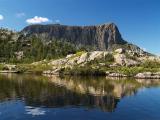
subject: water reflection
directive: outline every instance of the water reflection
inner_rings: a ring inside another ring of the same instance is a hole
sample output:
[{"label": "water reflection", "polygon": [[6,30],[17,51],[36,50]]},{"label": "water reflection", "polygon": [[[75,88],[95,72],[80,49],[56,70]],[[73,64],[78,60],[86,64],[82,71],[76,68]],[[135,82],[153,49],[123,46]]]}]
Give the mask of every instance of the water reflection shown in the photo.
[{"label": "water reflection", "polygon": [[27,113],[28,114],[34,116],[45,115],[45,111],[40,108],[37,107],[27,106],[26,105],[25,110]]},{"label": "water reflection", "polygon": [[98,108],[104,111],[113,112],[121,98],[125,96],[135,95],[140,88],[147,87],[160,86],[160,80],[140,80],[118,79],[110,79],[102,77],[62,77],[62,78],[55,76],[46,76],[24,75],[8,74],[4,74],[0,76],[0,103],[7,101],[14,100],[20,100],[24,101],[25,105],[26,113],[34,115],[44,115],[45,111],[41,110],[40,107],[45,107],[49,108],[50,107],[54,108],[71,106],[78,107],[82,106],[89,109],[94,108]]}]

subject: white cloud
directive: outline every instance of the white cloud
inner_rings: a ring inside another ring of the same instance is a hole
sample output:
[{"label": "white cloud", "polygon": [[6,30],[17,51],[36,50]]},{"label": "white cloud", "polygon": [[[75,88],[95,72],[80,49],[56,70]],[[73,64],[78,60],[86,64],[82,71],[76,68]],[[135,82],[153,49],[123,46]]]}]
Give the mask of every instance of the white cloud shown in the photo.
[{"label": "white cloud", "polygon": [[4,16],[0,14],[0,21],[4,19]]},{"label": "white cloud", "polygon": [[55,23],[60,23],[60,20],[56,19],[58,20],[55,20]]},{"label": "white cloud", "polygon": [[146,48],[142,48],[143,51],[147,51],[147,49]]},{"label": "white cloud", "polygon": [[51,21],[49,19],[45,17],[40,17],[36,16],[33,18],[28,19],[25,21],[29,24],[38,24],[47,22]]},{"label": "white cloud", "polygon": [[16,16],[16,17],[20,18],[26,16],[26,14],[22,12],[21,13],[17,13]]}]

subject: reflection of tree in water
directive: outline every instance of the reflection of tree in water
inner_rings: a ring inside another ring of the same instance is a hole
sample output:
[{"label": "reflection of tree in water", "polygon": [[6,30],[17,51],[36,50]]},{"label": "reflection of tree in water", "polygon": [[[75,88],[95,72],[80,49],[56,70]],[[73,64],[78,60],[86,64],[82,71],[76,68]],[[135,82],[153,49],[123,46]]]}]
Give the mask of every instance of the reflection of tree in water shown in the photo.
[{"label": "reflection of tree in water", "polygon": [[147,82],[147,85],[144,81],[126,80],[107,80],[106,78],[102,78],[82,77],[84,78],[78,77],[69,77],[61,78],[53,76],[48,78],[49,77],[44,77],[28,75],[10,75],[12,76],[5,75],[1,75],[0,78],[0,102],[5,101],[11,99],[11,100],[19,98],[23,99],[26,104],[26,105],[33,106],[58,107],[73,106],[81,106],[89,108],[99,108],[104,111],[108,111],[110,112],[114,110],[116,108],[117,104],[122,97],[135,94],[140,87],[146,86],[159,85],[160,81],[153,82]]}]

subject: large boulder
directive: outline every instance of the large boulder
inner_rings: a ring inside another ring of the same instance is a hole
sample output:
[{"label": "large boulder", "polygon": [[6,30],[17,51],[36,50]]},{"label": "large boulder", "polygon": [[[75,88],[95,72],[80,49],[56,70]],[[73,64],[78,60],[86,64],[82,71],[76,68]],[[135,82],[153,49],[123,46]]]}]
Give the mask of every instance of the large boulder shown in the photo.
[{"label": "large boulder", "polygon": [[121,48],[117,49],[116,48],[115,53],[121,54],[125,53],[125,49]]},{"label": "large boulder", "polygon": [[90,52],[89,56],[88,61],[91,61],[97,59],[103,59],[108,53],[109,52],[101,51],[93,51],[95,52]]},{"label": "large boulder", "polygon": [[122,66],[126,66],[130,67],[131,66],[135,66],[141,64],[139,62],[131,59],[128,59],[125,54],[116,54],[115,56],[114,54],[115,61],[116,63]]},{"label": "large boulder", "polygon": [[114,54],[115,61],[116,63],[122,66],[125,66],[126,64],[125,60],[126,62],[126,56],[123,54],[116,54],[115,56]]},{"label": "large boulder", "polygon": [[8,64],[4,66],[3,69],[3,70],[12,71],[17,71],[18,69],[16,65],[10,65]]},{"label": "large boulder", "polygon": [[77,64],[80,64],[88,61],[88,53],[83,53],[85,54],[82,54],[77,62]]}]

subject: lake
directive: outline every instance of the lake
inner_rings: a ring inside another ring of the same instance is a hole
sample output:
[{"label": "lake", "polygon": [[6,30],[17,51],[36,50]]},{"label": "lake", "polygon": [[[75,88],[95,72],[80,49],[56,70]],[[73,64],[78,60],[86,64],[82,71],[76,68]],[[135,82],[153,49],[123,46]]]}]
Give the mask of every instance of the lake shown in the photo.
[{"label": "lake", "polygon": [[28,74],[24,75],[8,74],[0,74],[0,120],[160,120],[160,80],[144,80],[107,78],[103,77],[73,77],[41,76]]}]

